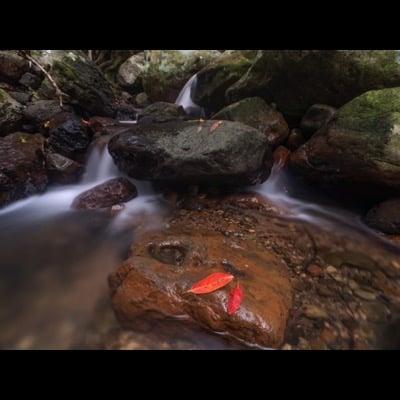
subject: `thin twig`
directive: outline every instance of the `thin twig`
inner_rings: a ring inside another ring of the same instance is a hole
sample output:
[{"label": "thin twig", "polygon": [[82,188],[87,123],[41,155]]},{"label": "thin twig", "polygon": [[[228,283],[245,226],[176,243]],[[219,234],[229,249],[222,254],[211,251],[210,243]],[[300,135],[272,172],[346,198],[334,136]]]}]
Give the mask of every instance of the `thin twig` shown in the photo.
[{"label": "thin twig", "polygon": [[63,108],[63,101],[62,97],[64,96],[68,97],[69,96],[60,89],[55,81],[48,71],[36,60],[28,54],[23,50],[21,52],[24,57],[39,68],[45,75],[50,82],[54,88],[56,92],[56,94],[59,98],[59,102],[60,108]]}]

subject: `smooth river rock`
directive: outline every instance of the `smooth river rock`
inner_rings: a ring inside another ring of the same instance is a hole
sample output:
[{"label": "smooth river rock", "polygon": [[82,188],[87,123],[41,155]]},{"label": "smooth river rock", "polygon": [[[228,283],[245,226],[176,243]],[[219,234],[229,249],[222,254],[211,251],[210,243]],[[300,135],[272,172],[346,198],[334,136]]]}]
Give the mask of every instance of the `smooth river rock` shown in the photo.
[{"label": "smooth river rock", "polygon": [[395,196],[400,193],[400,87],[366,92],[340,108],[332,119],[291,155],[291,166],[308,179],[327,189],[343,191],[370,201],[382,200],[391,195]]},{"label": "smooth river rock", "polygon": [[244,185],[262,182],[268,177],[272,163],[272,155],[265,135],[256,129],[237,122],[208,120],[210,121],[178,121],[159,124],[139,125],[134,126],[127,132],[114,136],[110,141],[108,146],[110,153],[119,169],[136,179],[170,183],[224,185]]},{"label": "smooth river rock", "polygon": [[71,206],[72,208],[85,210],[107,208],[120,203],[128,201],[137,196],[137,191],[135,185],[127,179],[122,177],[120,178],[113,178],[82,193],[75,198]]},{"label": "smooth river rock", "polygon": [[[112,306],[119,321],[125,327],[134,327],[136,318],[150,312],[154,318],[176,318],[196,323],[215,332],[227,334],[251,344],[266,347],[278,347],[283,343],[286,322],[291,304],[291,288],[286,267],[273,253],[266,251],[260,252],[250,245],[232,246],[229,240],[223,240],[219,234],[174,234],[163,232],[150,232],[132,244],[130,257],[109,277]],[[211,293],[200,295],[186,292],[194,283],[214,272],[226,272],[235,276],[235,280],[228,285]],[[230,316],[227,311],[227,303],[230,291],[236,284],[238,280],[243,290],[243,300],[238,310]]]}]

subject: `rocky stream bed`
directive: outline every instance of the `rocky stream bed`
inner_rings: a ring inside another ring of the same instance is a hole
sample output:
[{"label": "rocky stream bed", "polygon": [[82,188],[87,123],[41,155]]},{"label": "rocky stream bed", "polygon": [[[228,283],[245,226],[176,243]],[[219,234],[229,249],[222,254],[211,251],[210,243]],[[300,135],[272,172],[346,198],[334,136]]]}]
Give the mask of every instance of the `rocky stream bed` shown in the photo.
[{"label": "rocky stream bed", "polygon": [[[130,51],[113,53],[105,63],[100,51],[0,51],[0,349],[394,349],[400,347],[400,129],[400,51],[305,51]],[[226,308],[233,283],[207,294],[187,293],[193,284],[213,272],[231,274],[244,292],[238,309],[230,314]]]}]

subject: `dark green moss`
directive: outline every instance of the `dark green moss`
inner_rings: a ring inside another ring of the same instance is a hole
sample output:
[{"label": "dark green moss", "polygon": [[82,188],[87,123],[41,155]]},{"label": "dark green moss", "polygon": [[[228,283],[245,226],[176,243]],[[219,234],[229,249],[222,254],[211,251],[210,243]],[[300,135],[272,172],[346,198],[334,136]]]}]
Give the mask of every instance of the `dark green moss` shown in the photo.
[{"label": "dark green moss", "polygon": [[226,91],[227,102],[231,103],[247,97],[260,96],[268,102],[275,102],[280,110],[290,119],[298,120],[311,105],[321,103],[339,107],[352,99],[369,90],[400,86],[399,51],[391,50],[370,50],[366,51],[348,50],[327,50],[323,51],[309,50],[269,50],[260,52],[254,63],[246,74]]}]

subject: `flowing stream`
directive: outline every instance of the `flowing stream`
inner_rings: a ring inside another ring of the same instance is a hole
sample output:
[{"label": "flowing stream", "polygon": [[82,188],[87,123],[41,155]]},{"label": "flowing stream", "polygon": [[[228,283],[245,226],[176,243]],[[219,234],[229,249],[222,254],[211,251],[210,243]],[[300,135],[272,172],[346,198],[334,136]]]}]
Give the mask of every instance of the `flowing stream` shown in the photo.
[{"label": "flowing stream", "polygon": [[[83,339],[83,334],[90,320],[99,298],[107,293],[107,276],[125,258],[126,250],[138,230],[152,229],[160,226],[164,210],[160,194],[155,192],[149,183],[133,181],[138,189],[138,197],[128,202],[124,210],[114,217],[102,212],[89,212],[72,210],[70,206],[74,198],[84,191],[106,180],[120,175],[105,147],[93,145],[81,183],[67,186],[54,186],[45,193],[22,200],[0,210],[0,349],[63,349],[79,347]],[[261,194],[279,206],[290,211],[294,218],[331,229],[352,229],[379,240],[378,236],[362,224],[358,214],[329,205],[320,205],[309,199],[298,199],[290,193],[290,178],[275,166],[270,178],[264,183],[250,189]],[[201,116],[201,108],[192,102],[190,94],[196,83],[196,75],[188,81],[176,101],[197,116]],[[207,348],[230,348],[225,344],[199,332],[198,339]]]}]

